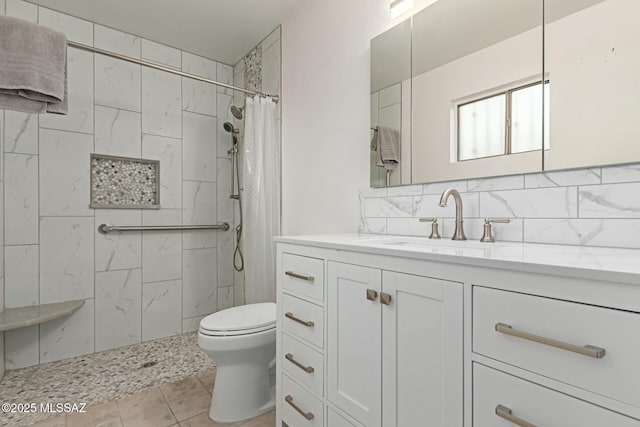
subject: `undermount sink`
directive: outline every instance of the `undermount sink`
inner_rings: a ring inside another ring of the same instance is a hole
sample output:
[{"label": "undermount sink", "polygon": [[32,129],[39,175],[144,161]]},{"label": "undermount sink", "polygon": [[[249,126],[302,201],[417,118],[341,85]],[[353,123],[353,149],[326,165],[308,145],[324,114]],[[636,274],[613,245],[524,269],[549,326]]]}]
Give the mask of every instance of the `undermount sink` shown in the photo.
[{"label": "undermount sink", "polygon": [[492,243],[487,243],[474,240],[468,240],[456,241],[448,239],[413,238],[409,237],[404,238],[394,237],[377,242],[380,244],[392,246],[413,247],[431,248],[436,249],[440,247],[444,248],[465,249],[494,249],[503,245]]}]

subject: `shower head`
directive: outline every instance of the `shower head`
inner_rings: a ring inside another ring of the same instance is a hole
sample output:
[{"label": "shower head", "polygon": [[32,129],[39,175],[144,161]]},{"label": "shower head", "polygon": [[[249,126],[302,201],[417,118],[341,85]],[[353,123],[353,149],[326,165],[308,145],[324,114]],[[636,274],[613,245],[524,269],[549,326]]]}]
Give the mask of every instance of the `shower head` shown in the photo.
[{"label": "shower head", "polygon": [[224,130],[227,132],[234,134],[238,132],[233,126],[230,122],[225,122],[223,125]]},{"label": "shower head", "polygon": [[231,105],[230,110],[233,116],[238,120],[242,120],[243,118],[243,113],[244,107],[238,107],[234,105]]}]

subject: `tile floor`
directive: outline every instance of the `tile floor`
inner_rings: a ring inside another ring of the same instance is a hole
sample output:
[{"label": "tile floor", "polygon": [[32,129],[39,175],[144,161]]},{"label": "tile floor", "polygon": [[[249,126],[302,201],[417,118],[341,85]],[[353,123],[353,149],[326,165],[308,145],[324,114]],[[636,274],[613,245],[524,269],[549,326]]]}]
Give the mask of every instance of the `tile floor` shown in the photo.
[{"label": "tile floor", "polygon": [[[150,389],[178,383],[182,380],[211,371],[215,366],[214,362],[198,347],[196,333],[189,333],[138,344],[131,346],[6,372],[0,383],[0,401],[11,403],[45,403],[84,402],[89,407],[103,402],[116,401],[126,396],[137,395]],[[0,413],[0,427],[28,426],[40,421],[51,418],[52,413],[38,412]],[[171,400],[175,407],[176,415],[183,419],[183,413],[191,414],[185,407],[185,403],[178,407],[173,394],[166,398]],[[143,367],[150,362],[155,364],[150,367]]]},{"label": "tile floor", "polygon": [[187,427],[275,427],[275,412],[271,412],[251,420],[235,423],[216,423],[208,417],[212,389],[215,378],[215,368],[197,375],[189,377],[176,383],[161,385],[136,394],[114,400],[107,401],[87,408],[86,413],[71,414],[59,416],[34,424],[32,427]]}]

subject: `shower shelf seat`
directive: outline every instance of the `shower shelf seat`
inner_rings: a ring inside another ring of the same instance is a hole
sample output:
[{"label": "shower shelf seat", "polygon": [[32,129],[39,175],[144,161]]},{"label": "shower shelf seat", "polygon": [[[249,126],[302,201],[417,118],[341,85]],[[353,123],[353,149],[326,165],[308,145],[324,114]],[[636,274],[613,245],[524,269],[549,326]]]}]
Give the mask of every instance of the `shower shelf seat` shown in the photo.
[{"label": "shower shelf seat", "polygon": [[65,302],[37,305],[6,309],[0,313],[0,332],[29,326],[45,322],[66,316],[72,314],[76,311],[84,304],[84,300],[74,300]]}]

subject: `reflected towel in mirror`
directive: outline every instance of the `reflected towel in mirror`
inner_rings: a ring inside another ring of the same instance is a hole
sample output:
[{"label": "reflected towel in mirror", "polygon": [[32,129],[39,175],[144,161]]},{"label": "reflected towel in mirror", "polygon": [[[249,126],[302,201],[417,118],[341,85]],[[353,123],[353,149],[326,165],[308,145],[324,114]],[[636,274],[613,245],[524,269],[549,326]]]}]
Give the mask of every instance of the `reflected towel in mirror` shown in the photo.
[{"label": "reflected towel in mirror", "polygon": [[382,126],[375,126],[374,135],[371,144],[372,150],[378,152],[377,161],[377,166],[390,170],[394,169],[400,161],[400,133],[398,130]]}]

